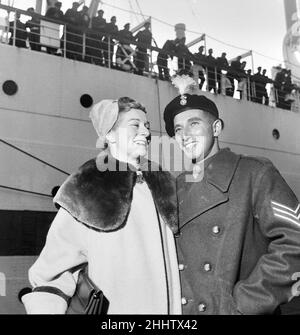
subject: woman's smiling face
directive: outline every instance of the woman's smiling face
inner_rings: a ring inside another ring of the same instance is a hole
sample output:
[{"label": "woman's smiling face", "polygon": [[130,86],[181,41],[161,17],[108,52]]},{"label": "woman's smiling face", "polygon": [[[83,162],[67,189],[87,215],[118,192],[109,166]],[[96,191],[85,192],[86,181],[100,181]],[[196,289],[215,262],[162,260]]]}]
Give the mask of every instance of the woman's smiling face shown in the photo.
[{"label": "woman's smiling face", "polygon": [[148,138],[150,134],[149,125],[145,112],[141,110],[133,108],[126,112],[121,112],[115,125],[107,136],[109,144],[110,149],[119,159],[130,163],[135,162],[139,157],[143,157],[147,154],[148,146]]}]

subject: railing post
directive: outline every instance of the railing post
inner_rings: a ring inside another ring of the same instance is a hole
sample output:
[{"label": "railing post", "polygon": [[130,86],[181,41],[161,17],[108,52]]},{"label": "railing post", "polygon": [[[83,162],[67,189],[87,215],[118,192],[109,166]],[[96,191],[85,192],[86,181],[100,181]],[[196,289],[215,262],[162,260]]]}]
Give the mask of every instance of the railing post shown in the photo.
[{"label": "railing post", "polygon": [[242,78],[242,84],[243,82],[242,87],[243,87],[242,94],[242,100],[247,100],[247,80],[246,78]]},{"label": "railing post", "polygon": [[5,43],[8,44],[9,42],[9,30],[10,26],[8,25],[10,25],[9,20],[9,11],[7,15],[7,16],[5,20],[6,20],[6,23],[5,34],[6,32],[5,37]]},{"label": "railing post", "polygon": [[111,60],[110,56],[111,50],[111,39],[109,35],[108,37],[108,67],[111,68]]},{"label": "railing post", "polygon": [[278,103],[278,92],[277,88],[274,87],[275,102],[276,106]]},{"label": "railing post", "polygon": [[[150,46],[150,60],[149,69],[149,73],[148,77],[151,77],[151,73],[153,69],[152,54],[152,50]],[[145,56],[148,57],[148,54]]]},{"label": "railing post", "polygon": [[220,92],[222,95],[226,95],[226,87],[225,82],[227,78],[227,76],[223,73],[221,71],[220,80]]},{"label": "railing post", "polygon": [[299,113],[300,101],[298,88],[295,93],[295,95],[294,108],[292,108],[293,111]]},{"label": "railing post", "polygon": [[214,70],[215,78],[214,91],[216,94],[217,92],[218,79],[217,76],[217,68],[215,65]]},{"label": "railing post", "polygon": [[66,37],[67,35],[67,31],[66,24],[64,24],[64,34],[63,32],[64,40],[63,39],[64,50],[63,57],[66,58],[66,52],[67,42],[66,44],[67,37]]},{"label": "railing post", "polygon": [[84,32],[83,35],[82,51],[82,60],[86,59],[85,58],[86,43],[86,32]]},{"label": "railing post", "polygon": [[15,12],[14,22],[13,31],[13,46],[16,46],[16,34],[17,26],[16,28],[17,13],[17,9]]},{"label": "railing post", "polygon": [[206,91],[209,91],[209,69],[210,68],[206,67],[206,72],[205,70],[206,74]]},{"label": "railing post", "polygon": [[252,98],[251,96],[252,100],[252,101],[256,102],[256,90],[254,82],[252,84]]},{"label": "railing post", "polygon": [[247,77],[247,98],[248,102],[250,100],[251,102],[251,88],[250,84],[251,86],[250,79],[251,78]]},{"label": "railing post", "polygon": [[251,56],[252,70],[253,75],[254,73],[254,61],[253,52],[251,49]]}]

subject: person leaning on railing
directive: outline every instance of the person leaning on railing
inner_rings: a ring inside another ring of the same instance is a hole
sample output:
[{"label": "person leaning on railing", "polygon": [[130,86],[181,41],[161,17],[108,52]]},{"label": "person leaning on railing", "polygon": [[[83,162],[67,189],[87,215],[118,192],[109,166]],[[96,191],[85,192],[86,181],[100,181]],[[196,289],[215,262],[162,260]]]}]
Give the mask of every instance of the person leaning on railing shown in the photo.
[{"label": "person leaning on railing", "polygon": [[267,77],[269,76],[266,76],[266,71],[268,70],[264,69],[263,68],[262,75],[262,81],[264,82],[263,91],[264,103],[265,105],[269,105],[269,98],[268,93],[266,87],[267,84],[272,84],[273,82],[273,80]]},{"label": "person leaning on railing", "polygon": [[119,43],[116,54],[116,59],[117,67],[121,70],[129,71],[132,70],[132,65],[131,56],[134,52],[135,51],[131,48],[130,44],[134,42],[134,38],[132,33],[130,30],[130,23],[126,23],[123,29],[119,31],[117,37],[118,37]]},{"label": "person leaning on railing", "polygon": [[62,10],[61,9],[62,3],[58,1],[54,4],[54,7],[52,7],[48,8],[47,13],[46,11],[45,17],[60,21],[63,21],[64,19],[64,14]]},{"label": "person leaning on railing", "polygon": [[239,91],[240,95],[240,99],[244,99],[242,98],[246,97],[247,81],[247,74],[245,69],[246,65],[246,61],[242,61],[241,65],[237,72],[236,77],[238,84],[237,91]]},{"label": "person leaning on railing", "polygon": [[226,53],[224,51],[219,58],[218,56],[216,59],[217,74],[218,90],[219,95],[221,92],[221,82],[222,70],[223,70],[227,71],[229,66],[229,65],[228,61],[226,57]]},{"label": "person leaning on railing", "polygon": [[9,31],[11,34],[9,41],[9,45],[14,45],[18,47],[27,48],[26,42],[27,38],[27,33],[25,24],[20,21],[20,13],[16,11],[15,16],[15,20],[9,22]]},{"label": "person leaning on railing", "polygon": [[102,40],[105,29],[106,24],[106,20],[107,19],[103,18],[104,11],[100,9],[97,13],[99,14],[91,19],[91,29],[88,31],[86,41],[86,60],[91,63],[98,65],[103,65],[103,51],[104,49]]},{"label": "person leaning on railing", "polygon": [[241,67],[241,56],[239,56],[234,60],[232,61],[229,68],[228,67],[227,77],[230,81],[231,85],[231,88],[228,88],[226,91],[226,95],[231,96],[233,97],[235,89],[235,86],[234,79],[238,79],[237,76],[238,73]]},{"label": "person leaning on railing", "polygon": [[82,60],[83,60],[87,61],[86,57],[87,45],[88,30],[90,23],[90,18],[88,13],[88,9],[90,9],[86,6],[83,6],[82,10],[79,12],[78,21],[78,25],[81,29],[79,34],[81,39],[81,46],[80,44],[82,55]]},{"label": "person leaning on railing", "polygon": [[139,31],[134,37],[137,43],[137,46],[135,50],[136,52],[135,64],[138,70],[137,69],[137,74],[142,75],[144,70],[147,71],[149,70],[149,61],[148,57],[147,50],[151,48],[152,36],[152,34],[150,30],[150,26],[151,26],[150,22],[146,22],[144,25],[144,30]]},{"label": "person leaning on railing", "polygon": [[291,70],[289,69],[284,69],[285,71],[284,70],[285,75],[282,89],[283,91],[284,101],[283,108],[289,110],[291,109],[291,104],[294,100],[294,97],[292,93],[296,88],[296,85],[292,83],[291,74]]},{"label": "person leaning on railing", "polygon": [[[64,14],[61,8],[62,3],[58,1],[58,2],[55,3],[54,7],[52,7],[48,8],[47,13],[46,11],[45,17],[53,20],[63,22],[64,20]],[[47,45],[46,50],[47,48],[47,53],[51,54],[55,54],[57,52],[57,48],[49,47]],[[61,44],[63,44],[62,42]]]},{"label": "person leaning on railing", "polygon": [[200,81],[199,85],[199,89],[202,90],[203,85],[205,81],[205,77],[204,72],[205,74],[204,66],[205,68],[206,57],[204,53],[204,46],[202,45],[198,48],[198,52],[193,54],[193,61],[194,65],[197,65],[201,67],[198,72],[198,74]]},{"label": "person leaning on railing", "polygon": [[172,60],[173,58],[172,53],[174,53],[176,48],[173,40],[167,40],[164,44],[160,52],[158,53],[157,58],[157,64],[159,72],[159,79],[164,80],[168,80],[170,79],[170,75],[168,65],[168,60],[169,56]]},{"label": "person leaning on railing", "polygon": [[66,43],[66,57],[68,58],[80,60],[82,59],[82,36],[80,35],[81,31],[78,27],[78,23],[81,21],[80,14],[78,11],[78,7],[80,6],[77,2],[73,2],[72,7],[66,11],[64,18],[66,23],[66,37],[65,35]]},{"label": "person leaning on railing", "polygon": [[105,35],[102,41],[103,43],[103,52],[104,56],[105,66],[110,67],[112,67],[112,62],[113,58],[114,48],[115,39],[113,38],[118,32],[118,27],[116,24],[116,20],[117,22],[116,16],[112,16],[110,22],[105,25]]},{"label": "person leaning on railing", "polygon": [[[40,24],[41,26],[40,20],[39,18],[33,15],[31,19],[26,22],[25,27],[30,29],[30,31],[28,34],[29,42],[31,50],[40,51],[41,51],[40,38]],[[31,7],[26,10],[32,14],[36,13],[33,7]]]},{"label": "person leaning on railing", "polygon": [[209,93],[212,89],[216,94],[216,59],[213,55],[213,49],[210,48],[208,51],[208,55],[206,57],[206,61],[208,65],[207,68],[207,73],[208,81],[207,90]]},{"label": "person leaning on railing", "polygon": [[175,50],[177,55],[178,61],[178,71],[183,70],[190,71],[192,65],[191,60],[193,59],[193,55],[185,44],[186,38],[184,37],[180,39],[178,38],[176,38],[174,42],[175,44]]}]

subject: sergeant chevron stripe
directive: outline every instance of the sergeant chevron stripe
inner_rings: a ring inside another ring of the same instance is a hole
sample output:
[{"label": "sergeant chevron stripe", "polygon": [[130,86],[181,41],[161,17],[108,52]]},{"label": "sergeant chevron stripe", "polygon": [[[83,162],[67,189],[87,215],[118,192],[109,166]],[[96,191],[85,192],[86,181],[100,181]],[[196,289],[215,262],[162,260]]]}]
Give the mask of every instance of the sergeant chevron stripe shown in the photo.
[{"label": "sergeant chevron stripe", "polygon": [[274,211],[274,216],[278,217],[287,221],[300,225],[300,204],[294,209],[276,202],[275,201],[271,201],[272,205],[273,213]]}]

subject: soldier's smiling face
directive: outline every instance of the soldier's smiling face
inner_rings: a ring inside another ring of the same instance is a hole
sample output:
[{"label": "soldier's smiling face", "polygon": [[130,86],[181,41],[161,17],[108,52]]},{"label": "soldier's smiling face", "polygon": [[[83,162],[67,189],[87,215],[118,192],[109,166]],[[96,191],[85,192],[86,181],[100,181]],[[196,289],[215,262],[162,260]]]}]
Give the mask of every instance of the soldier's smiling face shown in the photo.
[{"label": "soldier's smiling face", "polygon": [[176,115],[174,119],[174,123],[175,139],[180,147],[184,152],[189,159],[193,159],[200,160],[206,158],[210,154],[215,142],[215,137],[219,135],[220,131],[216,131],[215,126],[219,120],[215,120],[206,112],[199,109],[189,109],[191,110],[184,111]]}]

